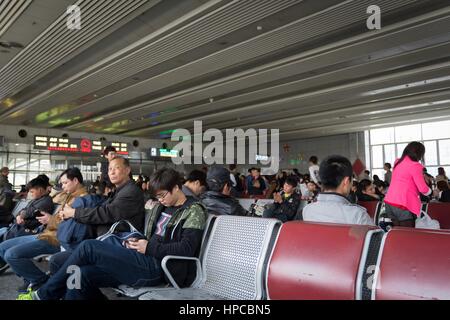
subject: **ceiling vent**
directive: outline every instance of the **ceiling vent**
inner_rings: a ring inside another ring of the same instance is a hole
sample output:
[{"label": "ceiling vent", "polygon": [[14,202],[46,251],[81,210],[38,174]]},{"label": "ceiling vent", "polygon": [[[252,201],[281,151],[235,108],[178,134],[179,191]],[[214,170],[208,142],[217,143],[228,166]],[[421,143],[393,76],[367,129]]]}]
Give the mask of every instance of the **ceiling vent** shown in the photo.
[{"label": "ceiling vent", "polygon": [[6,32],[13,23],[23,12],[27,7],[31,4],[32,0],[16,0],[14,1],[0,1],[0,37]]}]

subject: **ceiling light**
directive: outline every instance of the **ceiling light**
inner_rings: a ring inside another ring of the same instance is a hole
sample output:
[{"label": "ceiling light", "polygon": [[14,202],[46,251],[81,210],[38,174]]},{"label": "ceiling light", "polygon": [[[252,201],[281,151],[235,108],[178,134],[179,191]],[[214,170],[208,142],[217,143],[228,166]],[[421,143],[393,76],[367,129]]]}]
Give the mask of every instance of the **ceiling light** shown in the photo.
[{"label": "ceiling light", "polygon": [[370,95],[374,95],[377,94],[384,93],[401,90],[408,88],[417,87],[430,84],[442,82],[450,80],[450,76],[442,76],[444,77],[440,77],[432,79],[428,79],[410,83],[399,85],[381,89],[371,91],[366,94]]}]

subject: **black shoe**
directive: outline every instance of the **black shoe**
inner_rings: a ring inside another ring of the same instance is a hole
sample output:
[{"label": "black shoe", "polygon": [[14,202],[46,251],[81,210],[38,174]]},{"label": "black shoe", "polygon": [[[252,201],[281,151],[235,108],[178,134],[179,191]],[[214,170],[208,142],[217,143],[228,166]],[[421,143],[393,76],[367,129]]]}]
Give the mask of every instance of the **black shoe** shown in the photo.
[{"label": "black shoe", "polygon": [[23,281],[22,285],[19,286],[17,290],[19,294],[23,293],[27,293],[28,292],[28,288],[30,285],[30,283],[28,281],[24,280]]},{"label": "black shoe", "polygon": [[0,258],[0,275],[4,273],[9,267],[9,265],[4,261]]}]

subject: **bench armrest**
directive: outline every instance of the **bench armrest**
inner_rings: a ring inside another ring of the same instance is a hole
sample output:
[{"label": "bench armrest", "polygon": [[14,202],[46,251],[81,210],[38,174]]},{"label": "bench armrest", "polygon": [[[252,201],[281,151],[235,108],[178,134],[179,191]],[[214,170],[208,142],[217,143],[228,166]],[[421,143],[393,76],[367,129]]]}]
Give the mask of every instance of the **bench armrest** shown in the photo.
[{"label": "bench armrest", "polygon": [[202,276],[202,270],[201,263],[199,259],[195,257],[177,256],[172,255],[168,255],[163,258],[161,264],[163,270],[170,282],[175,288],[179,289],[179,287],[168,269],[167,264],[168,260],[188,260],[195,261],[196,263],[196,269],[197,273],[196,278],[193,283],[196,283]]}]

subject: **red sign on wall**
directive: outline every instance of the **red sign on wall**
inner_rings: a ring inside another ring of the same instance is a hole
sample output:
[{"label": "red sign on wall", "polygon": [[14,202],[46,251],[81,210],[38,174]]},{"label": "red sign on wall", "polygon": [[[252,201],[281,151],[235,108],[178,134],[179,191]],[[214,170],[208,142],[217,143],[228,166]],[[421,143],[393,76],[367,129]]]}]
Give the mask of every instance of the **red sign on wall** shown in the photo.
[{"label": "red sign on wall", "polygon": [[90,140],[86,139],[82,139],[80,143],[81,151],[81,152],[85,152],[90,153],[92,150],[92,144]]}]

